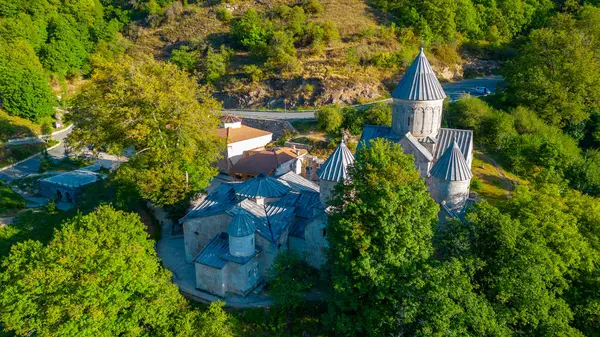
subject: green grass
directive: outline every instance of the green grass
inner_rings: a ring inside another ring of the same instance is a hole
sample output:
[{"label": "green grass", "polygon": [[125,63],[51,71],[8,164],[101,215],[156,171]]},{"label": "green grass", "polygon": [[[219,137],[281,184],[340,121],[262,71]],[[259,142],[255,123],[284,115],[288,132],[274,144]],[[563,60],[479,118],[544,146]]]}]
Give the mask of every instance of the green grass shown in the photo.
[{"label": "green grass", "polygon": [[4,167],[17,162],[26,158],[30,156],[40,152],[46,148],[46,144],[42,143],[35,143],[33,144],[12,145],[4,146],[0,146],[0,167]]},{"label": "green grass", "polygon": [[514,184],[527,184],[527,181],[523,180],[501,168],[500,169],[506,178],[502,177],[494,165],[489,161],[485,157],[481,151],[475,149],[472,165],[472,170],[474,178],[477,182],[471,184],[472,191],[477,193],[481,198],[486,199],[490,204],[495,204],[507,198],[507,190],[512,191]]},{"label": "green grass", "polygon": [[0,214],[15,213],[13,212],[26,208],[26,200],[18,194],[14,192],[11,188],[3,184],[0,187]]},{"label": "green grass", "polygon": [[0,140],[3,141],[13,138],[30,137],[38,135],[41,133],[39,125],[28,120],[18,117],[13,116],[9,116],[6,112],[0,109]]}]

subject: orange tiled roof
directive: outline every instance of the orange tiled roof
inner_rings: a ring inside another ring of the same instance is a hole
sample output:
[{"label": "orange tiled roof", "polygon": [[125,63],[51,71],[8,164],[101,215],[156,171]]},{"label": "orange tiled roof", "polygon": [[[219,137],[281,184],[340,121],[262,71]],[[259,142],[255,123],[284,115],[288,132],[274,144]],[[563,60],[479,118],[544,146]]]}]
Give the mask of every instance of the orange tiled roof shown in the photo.
[{"label": "orange tiled roof", "polygon": [[221,128],[217,130],[217,135],[222,138],[227,140],[227,144],[235,143],[246,140],[260,137],[268,135],[272,135],[272,133],[270,132],[242,125],[241,127],[237,128]]},{"label": "orange tiled roof", "polygon": [[285,147],[283,148],[278,148],[270,150],[252,151],[247,152],[248,155],[238,160],[238,162],[229,170],[233,173],[242,173],[252,175],[264,174],[268,175],[272,173],[278,166],[308,153],[307,150],[301,149],[296,150]]}]

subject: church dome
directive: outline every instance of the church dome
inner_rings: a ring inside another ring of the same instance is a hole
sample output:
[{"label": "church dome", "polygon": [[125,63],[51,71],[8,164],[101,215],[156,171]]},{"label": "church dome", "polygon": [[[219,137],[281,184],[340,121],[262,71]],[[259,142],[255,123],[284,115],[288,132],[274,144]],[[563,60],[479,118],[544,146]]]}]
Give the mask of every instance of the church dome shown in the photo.
[{"label": "church dome", "polygon": [[472,177],[472,173],[455,139],[450,144],[443,154],[434,165],[429,174],[434,177],[448,181],[469,181]]},{"label": "church dome", "polygon": [[423,48],[421,48],[420,53],[407,70],[398,85],[392,93],[392,97],[396,99],[416,101],[427,101],[442,100],[447,97],[424,53]]},{"label": "church dome", "polygon": [[340,144],[320,168],[318,172],[318,175],[321,180],[332,181],[336,182],[348,178],[347,169],[349,165],[352,165],[354,161],[354,157],[351,152],[346,145],[343,140]]}]

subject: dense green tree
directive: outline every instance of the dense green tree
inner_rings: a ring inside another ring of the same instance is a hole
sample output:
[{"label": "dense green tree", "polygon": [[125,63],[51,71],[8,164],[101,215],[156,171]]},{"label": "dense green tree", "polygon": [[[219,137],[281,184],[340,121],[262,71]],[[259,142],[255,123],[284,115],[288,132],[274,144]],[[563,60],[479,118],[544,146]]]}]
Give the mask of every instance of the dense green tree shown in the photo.
[{"label": "dense green tree", "polygon": [[68,74],[72,74],[80,70],[87,60],[89,55],[86,43],[88,39],[84,32],[80,31],[69,15],[57,15],[50,20],[48,28],[48,43],[43,46],[41,52],[41,59],[42,63],[46,69],[64,76]]},{"label": "dense green tree", "polygon": [[221,49],[218,51],[214,51],[211,47],[207,50],[204,58],[203,59],[203,64],[204,78],[207,83],[213,83],[218,80],[226,74],[229,67],[230,60],[232,55],[232,51],[228,49],[221,45]]},{"label": "dense green tree", "polygon": [[377,103],[370,106],[363,112],[365,124],[378,125],[387,126],[391,126],[392,122],[392,109],[390,104],[384,103]]},{"label": "dense green tree", "polygon": [[240,18],[233,21],[231,32],[233,35],[241,45],[257,56],[263,57],[267,55],[268,45],[273,34],[272,22],[266,19],[253,9],[250,9]]},{"label": "dense green tree", "polygon": [[193,71],[196,67],[200,60],[200,56],[197,50],[190,50],[190,46],[182,46],[177,49],[173,50],[169,59],[169,61],[175,64],[182,69],[189,71]]},{"label": "dense green tree", "polygon": [[600,84],[600,65],[586,35],[577,28],[577,23],[571,16],[559,14],[548,27],[535,30],[530,34],[525,44],[520,48],[519,57],[512,61],[505,69],[505,77],[509,85],[508,92],[513,101],[530,107],[542,118],[547,122],[555,126],[564,127],[570,124],[578,124],[587,120],[592,108],[600,109],[600,98],[595,93],[597,88]]},{"label": "dense green tree", "polygon": [[117,211],[107,206],[102,206],[94,213],[84,216],[79,215],[64,224],[47,246],[35,241],[28,241],[14,245],[10,254],[2,263],[4,271],[0,276],[0,315],[5,328],[15,331],[19,335],[28,336],[34,333],[40,336],[97,335],[164,336],[190,336],[203,328],[201,323],[223,324],[222,320],[199,319],[198,314],[189,308],[187,303],[171,280],[171,274],[161,266],[153,246],[138,216]]},{"label": "dense green tree", "polygon": [[433,234],[433,227],[437,219],[438,206],[430,197],[423,181],[415,167],[413,156],[404,154],[400,145],[378,140],[359,150],[353,167],[349,168],[349,179],[343,184],[339,184],[332,203],[333,209],[328,222],[328,235],[330,247],[328,254],[331,271],[332,292],[329,298],[332,327],[339,335],[384,335],[397,331],[397,310],[403,304],[404,285],[414,280],[415,268],[428,260],[432,253],[431,239]]},{"label": "dense green tree", "polygon": [[285,312],[286,316],[286,329],[289,334],[291,328],[292,318],[295,310],[305,299],[307,293],[315,283],[317,274],[316,270],[308,265],[302,257],[294,252],[290,251],[288,252],[280,252],[275,259],[269,273],[269,282],[268,293],[273,299],[275,307]]},{"label": "dense green tree", "polygon": [[582,326],[589,330],[597,319],[589,314],[598,304],[593,295],[598,289],[597,273],[598,263],[598,223],[597,218],[600,205],[596,199],[582,196],[577,192],[564,193],[558,185],[544,184],[529,188],[519,188],[511,200],[497,208],[480,202],[467,214],[466,223],[455,222],[445,226],[439,237],[444,238],[438,242],[438,254],[444,258],[455,258],[460,260],[473,261],[480,266],[471,280],[491,304],[498,316],[498,320],[515,333],[526,336],[553,335],[575,336],[582,335],[575,327]]},{"label": "dense green tree", "polygon": [[334,105],[330,105],[322,108],[316,113],[317,124],[319,129],[326,131],[331,133],[338,132],[343,122],[343,118],[342,109],[338,106]]},{"label": "dense green tree", "polygon": [[159,205],[172,205],[205,188],[217,172],[213,164],[219,157],[223,144],[216,134],[218,123],[219,105],[214,99],[183,71],[172,64],[156,61],[150,58],[136,61],[128,57],[122,57],[117,62],[101,65],[74,100],[72,119],[76,127],[68,139],[72,147],[95,146],[95,150],[103,150],[120,155],[124,149],[133,148],[138,153],[119,169],[117,176],[126,186],[136,186],[141,196]]},{"label": "dense green tree", "polygon": [[12,43],[8,43],[0,41],[0,106],[4,109],[11,115],[17,116],[36,121],[53,114],[53,106],[56,99],[50,88],[47,78],[42,67],[33,49],[26,41],[22,40],[16,41]]}]

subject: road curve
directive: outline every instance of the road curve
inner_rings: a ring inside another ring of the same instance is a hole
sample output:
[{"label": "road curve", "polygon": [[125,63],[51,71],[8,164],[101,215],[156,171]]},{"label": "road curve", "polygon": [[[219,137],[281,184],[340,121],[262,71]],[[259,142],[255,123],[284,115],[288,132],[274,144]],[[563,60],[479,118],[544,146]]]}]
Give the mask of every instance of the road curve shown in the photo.
[{"label": "road curve", "polygon": [[[493,92],[495,91],[498,83],[502,81],[502,76],[488,76],[483,77],[452,82],[443,83],[442,86],[447,95],[452,101],[457,101],[462,95],[469,94],[477,87],[486,87]],[[287,120],[306,119],[314,119],[316,110],[298,110],[283,112],[285,111],[265,110],[237,109],[223,109],[222,112],[224,113],[236,115],[241,117],[254,118],[281,119]],[[382,102],[390,101],[392,99],[386,99],[364,104],[352,105],[355,106],[364,106]]]}]

